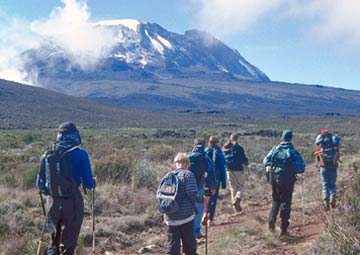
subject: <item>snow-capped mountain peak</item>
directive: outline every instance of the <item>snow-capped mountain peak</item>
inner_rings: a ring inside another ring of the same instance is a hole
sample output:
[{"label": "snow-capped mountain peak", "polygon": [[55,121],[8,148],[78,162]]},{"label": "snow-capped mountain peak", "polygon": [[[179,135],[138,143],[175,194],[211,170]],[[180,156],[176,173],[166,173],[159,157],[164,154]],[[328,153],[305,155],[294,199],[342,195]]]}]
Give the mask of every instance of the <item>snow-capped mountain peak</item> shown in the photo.
[{"label": "snow-capped mountain peak", "polygon": [[119,19],[115,20],[105,20],[94,23],[94,25],[109,26],[117,26],[121,25],[130,29],[134,31],[137,31],[138,26],[142,23],[141,22],[135,19]]},{"label": "snow-capped mountain peak", "polygon": [[[130,73],[135,73],[129,77],[137,78],[140,72],[142,78],[196,78],[207,79],[265,81],[269,81],[268,77],[262,72],[243,58],[238,51],[231,48],[207,32],[193,29],[181,34],[170,32],[155,23],[143,22],[133,19],[121,19],[117,20],[106,20],[94,23],[94,26],[103,26],[111,31],[116,43],[106,55],[101,57],[96,66],[91,69],[87,70],[73,62],[74,57],[61,53],[61,47],[50,48],[47,44],[43,48],[31,50],[27,58],[29,62],[27,66],[40,71],[39,77],[48,80],[55,76],[66,76],[78,80],[90,75],[93,79],[97,79],[97,69],[100,73],[98,78],[104,79],[104,70],[108,80],[117,79],[124,76],[128,77]],[[47,58],[43,60],[44,52],[48,53]],[[50,54],[54,50],[58,54]]]}]

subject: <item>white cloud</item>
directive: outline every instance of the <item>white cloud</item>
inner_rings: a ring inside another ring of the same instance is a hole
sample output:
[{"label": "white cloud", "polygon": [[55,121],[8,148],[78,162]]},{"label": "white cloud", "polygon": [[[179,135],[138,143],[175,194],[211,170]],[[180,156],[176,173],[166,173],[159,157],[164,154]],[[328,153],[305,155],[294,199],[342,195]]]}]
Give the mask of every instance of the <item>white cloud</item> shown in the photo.
[{"label": "white cloud", "polygon": [[202,0],[202,3],[198,15],[200,26],[204,29],[218,35],[232,35],[244,32],[256,24],[259,18],[276,8],[284,0]]},{"label": "white cloud", "polygon": [[[63,6],[55,8],[51,13],[47,19],[30,22],[22,19],[6,17],[6,14],[0,17],[0,78],[11,80],[23,83],[37,85],[37,75],[36,70],[32,70],[30,74],[26,72],[24,66],[27,60],[20,54],[27,50],[37,48],[45,41],[49,41],[55,44],[65,53],[72,63],[85,70],[94,68],[100,59],[109,53],[116,43],[115,37],[111,30],[105,27],[95,26],[90,22],[90,13],[84,0],[61,0]],[[0,15],[5,12],[0,9]]]},{"label": "white cloud", "polygon": [[34,21],[31,25],[32,31],[45,38],[49,38],[57,45],[64,49],[70,56],[73,62],[79,65],[81,68],[86,69],[94,67],[100,58],[105,56],[116,44],[113,33],[105,27],[93,26],[90,20],[90,15],[86,3],[82,1],[70,0],[62,0],[64,7],[58,7],[52,11],[48,20],[42,21]]},{"label": "white cloud", "polygon": [[197,16],[200,26],[204,29],[208,30],[217,35],[228,36],[234,36],[249,30],[250,29],[256,29],[257,22],[272,22],[268,17],[282,17],[282,22],[295,21],[300,25],[297,29],[301,28],[306,31],[308,31],[310,36],[324,43],[345,43],[346,45],[359,46],[360,42],[360,0],[255,0],[203,0]]}]

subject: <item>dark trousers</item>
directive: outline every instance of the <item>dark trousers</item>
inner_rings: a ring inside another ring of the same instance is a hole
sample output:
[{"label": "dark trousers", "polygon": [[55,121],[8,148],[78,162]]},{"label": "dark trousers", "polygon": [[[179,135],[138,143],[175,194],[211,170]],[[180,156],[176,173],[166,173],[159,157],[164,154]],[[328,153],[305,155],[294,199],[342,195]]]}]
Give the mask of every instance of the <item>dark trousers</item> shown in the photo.
[{"label": "dark trousers", "polygon": [[295,178],[294,176],[290,176],[282,175],[275,174],[272,183],[272,208],[269,217],[269,221],[275,222],[280,209],[280,215],[281,223],[280,227],[282,231],[286,231],[289,225],[289,221],[291,210],[291,204]]},{"label": "dark trousers", "polygon": [[216,205],[219,194],[220,184],[220,182],[219,181],[216,189],[216,193],[215,194],[210,196],[210,198],[208,210],[209,214],[209,220],[213,220],[215,215]]},{"label": "dark trousers", "polygon": [[196,242],[194,234],[194,222],[193,220],[188,223],[182,225],[176,226],[168,226],[168,230],[167,234],[168,236],[167,253],[165,254],[176,255],[180,255],[181,243],[179,242],[182,242],[183,252],[187,255],[196,255]]},{"label": "dark trousers", "polygon": [[66,198],[52,198],[52,204],[48,212],[49,218],[49,222],[51,222],[53,229],[51,236],[51,241],[48,245],[43,255],[60,255],[58,254],[74,255],[76,246],[84,216],[84,204],[82,196],[80,192],[77,192],[73,197],[65,199]]}]

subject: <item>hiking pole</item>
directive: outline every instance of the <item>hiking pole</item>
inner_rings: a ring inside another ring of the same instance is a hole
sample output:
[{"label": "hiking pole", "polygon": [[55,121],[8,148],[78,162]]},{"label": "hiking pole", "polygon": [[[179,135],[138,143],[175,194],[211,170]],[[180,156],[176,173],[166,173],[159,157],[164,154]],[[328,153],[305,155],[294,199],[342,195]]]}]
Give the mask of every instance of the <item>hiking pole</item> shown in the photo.
[{"label": "hiking pole", "polygon": [[45,220],[42,230],[40,238],[39,245],[38,243],[37,255],[40,255],[42,243],[43,238],[45,233],[47,221],[46,213],[45,208],[44,201],[41,191],[39,193],[41,201],[42,208],[44,216],[45,216]]},{"label": "hiking pole", "polygon": [[302,174],[302,180],[301,187],[302,201],[301,200],[302,206],[302,225],[304,228],[304,184],[305,186],[304,182],[304,178],[305,178],[304,174]]},{"label": "hiking pole", "polygon": [[210,200],[210,196],[204,196],[205,213],[202,219],[202,225],[205,225],[205,255],[209,254],[208,253],[208,219],[209,219],[208,215],[208,211]]},{"label": "hiking pole", "polygon": [[94,207],[95,199],[95,186],[92,190],[92,254],[95,254],[95,211]]}]

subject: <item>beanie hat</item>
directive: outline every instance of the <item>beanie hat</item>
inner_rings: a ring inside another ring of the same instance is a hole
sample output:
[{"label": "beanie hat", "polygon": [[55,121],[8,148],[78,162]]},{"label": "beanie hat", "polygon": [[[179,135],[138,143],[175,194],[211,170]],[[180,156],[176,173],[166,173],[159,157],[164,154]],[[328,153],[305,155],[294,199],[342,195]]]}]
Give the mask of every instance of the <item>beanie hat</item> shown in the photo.
[{"label": "beanie hat", "polygon": [[282,132],[282,136],[281,137],[286,141],[290,141],[292,139],[293,135],[291,130],[285,130]]},{"label": "beanie hat", "polygon": [[76,132],[78,132],[78,130],[75,125],[76,124],[74,124],[70,122],[65,122],[61,124],[60,125],[58,128],[58,132],[62,134],[70,134]]}]

